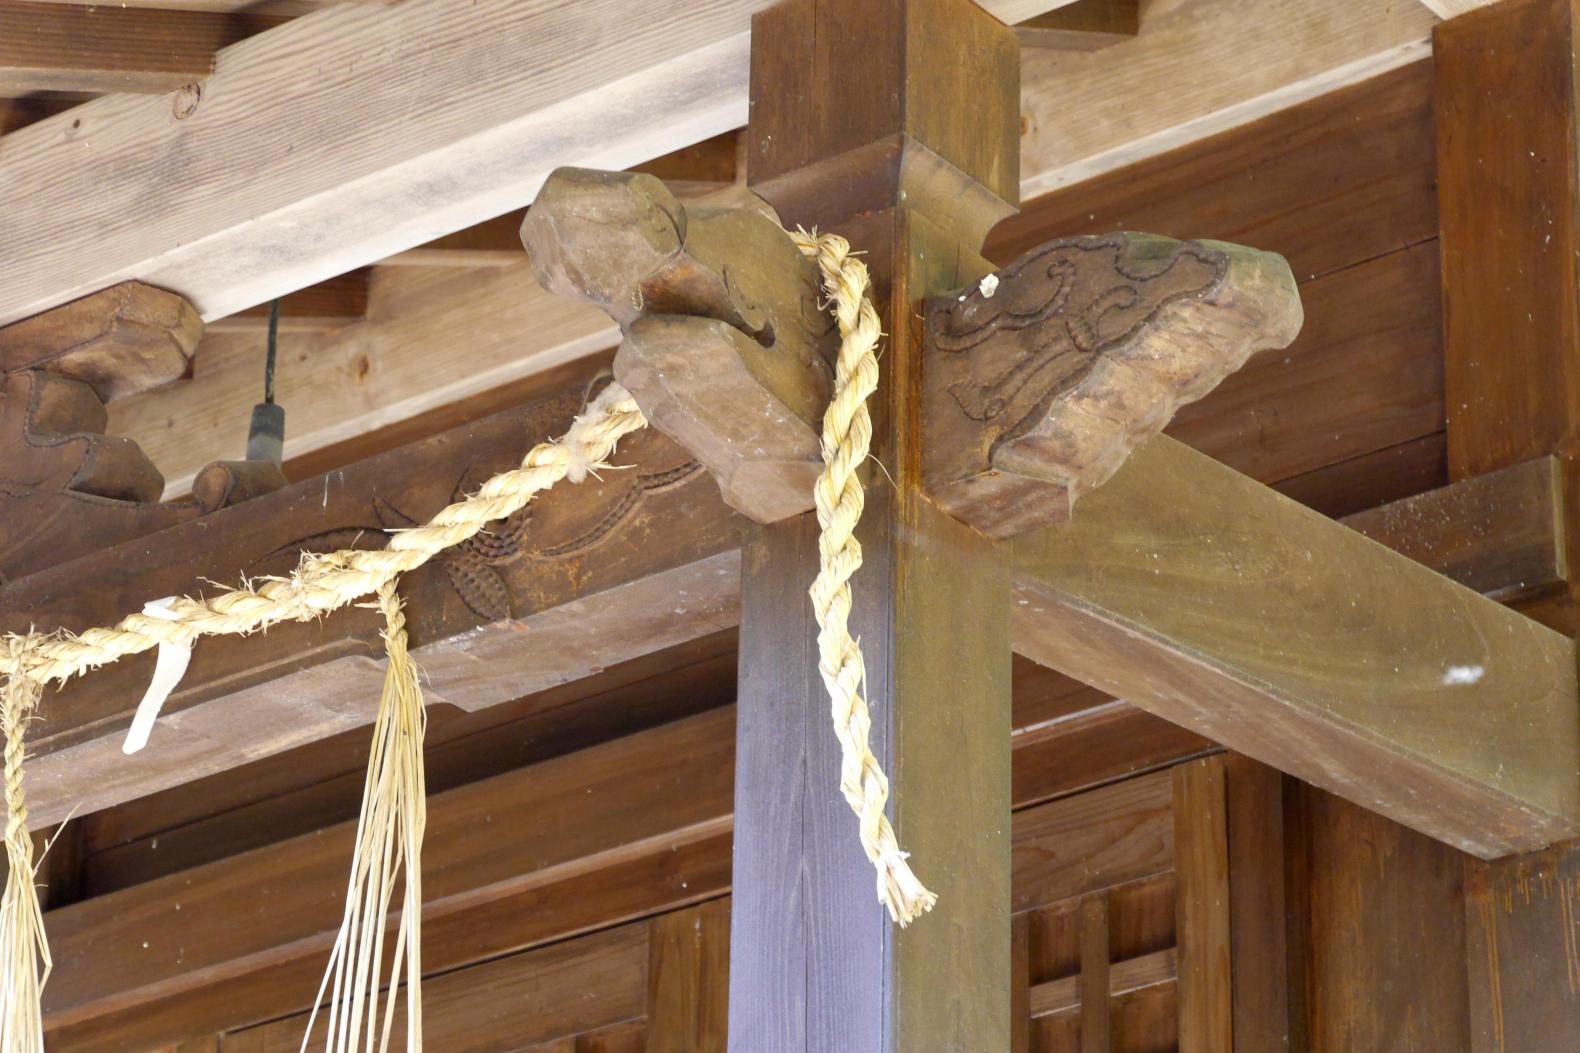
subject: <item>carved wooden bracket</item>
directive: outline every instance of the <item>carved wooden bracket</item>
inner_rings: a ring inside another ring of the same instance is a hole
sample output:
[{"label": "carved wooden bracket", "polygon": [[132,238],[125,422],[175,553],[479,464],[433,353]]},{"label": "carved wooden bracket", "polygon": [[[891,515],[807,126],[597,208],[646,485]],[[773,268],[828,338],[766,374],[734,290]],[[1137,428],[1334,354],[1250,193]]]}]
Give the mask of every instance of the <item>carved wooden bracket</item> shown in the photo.
[{"label": "carved wooden bracket", "polygon": [[1293,276],[1282,256],[1223,243],[1178,241],[1140,233],[1056,240],[1033,250],[975,287],[927,301],[924,366],[924,481],[931,499],[989,536],[1005,538],[1066,520],[1080,494],[1108,480],[1135,447],[1164,428],[1180,405],[1200,399],[1258,349],[1285,347],[1296,337],[1304,317]]},{"label": "carved wooden bracket", "polygon": [[821,466],[818,436],[832,381],[830,364],[838,342],[831,319],[820,307],[819,273],[781,229],[767,206],[725,210],[683,206],[659,179],[648,175],[560,169],[546,183],[523,224],[522,237],[542,285],[552,291],[598,305],[620,324],[625,336],[614,363],[615,378],[633,394],[652,424],[686,447],[716,478],[728,504],[759,522],[772,522],[812,508],[812,484]]},{"label": "carved wooden bracket", "polygon": [[203,326],[195,309],[180,296],[130,281],[0,330],[0,579],[18,576],[127,539],[162,529],[194,514],[194,508],[159,505],[165,480],[134,441],[105,435],[107,401],[157,387],[186,375]]}]

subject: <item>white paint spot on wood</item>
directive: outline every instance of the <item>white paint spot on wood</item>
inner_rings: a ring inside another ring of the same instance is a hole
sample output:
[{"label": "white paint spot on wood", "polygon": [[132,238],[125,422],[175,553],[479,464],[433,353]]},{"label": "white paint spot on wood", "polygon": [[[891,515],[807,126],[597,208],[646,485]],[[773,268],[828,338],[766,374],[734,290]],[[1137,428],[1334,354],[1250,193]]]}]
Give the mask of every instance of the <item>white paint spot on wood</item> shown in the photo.
[{"label": "white paint spot on wood", "polygon": [[1445,686],[1468,685],[1475,684],[1482,680],[1485,672],[1484,667],[1480,665],[1466,666],[1455,665],[1448,668],[1444,674],[1442,682]]}]

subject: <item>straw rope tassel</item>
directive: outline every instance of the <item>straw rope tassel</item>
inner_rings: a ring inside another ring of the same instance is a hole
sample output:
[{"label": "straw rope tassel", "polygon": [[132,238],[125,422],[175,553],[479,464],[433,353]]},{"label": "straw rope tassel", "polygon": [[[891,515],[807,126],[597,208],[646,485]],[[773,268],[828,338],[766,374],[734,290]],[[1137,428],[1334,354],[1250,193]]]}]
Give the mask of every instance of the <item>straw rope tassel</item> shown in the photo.
[{"label": "straw rope tassel", "polygon": [[[404,971],[406,1042],[396,1047],[419,1053],[422,1047],[421,955],[421,850],[426,818],[423,748],[425,713],[416,670],[408,654],[405,616],[392,581],[379,586],[376,603],[384,615],[388,667],[374,732],[342,924],[301,1043],[304,1053],[312,1042],[313,1026],[328,991],[328,1016],[323,1048],[330,1053],[387,1050],[395,1029],[396,992]],[[387,916],[397,884],[404,881],[398,930],[386,981],[383,966]],[[381,1020],[379,1011],[381,990],[387,987]]]},{"label": "straw rope tassel", "polygon": [[863,487],[855,472],[869,455],[872,426],[866,403],[878,384],[877,346],[882,331],[869,294],[870,282],[865,264],[852,256],[848,241],[835,235],[816,236],[800,230],[793,236],[802,253],[816,258],[841,332],[833,397],[824,417],[821,445],[825,468],[815,484],[815,503],[820,527],[820,569],[810,592],[819,631],[820,671],[830,696],[835,731],[842,748],[841,791],[859,819],[861,844],[877,870],[877,894],[894,920],[904,927],[932,908],[937,899],[913,874],[885,812],[889,783],[869,745],[871,720],[863,691],[865,679],[862,651],[848,629],[851,600],[850,578],[862,563],[862,551],[854,533],[864,506]]},{"label": "straw rope tassel", "polygon": [[[25,729],[42,695],[42,684],[25,674],[11,673],[0,690],[0,730],[5,736],[4,773],[7,816],[5,843],[8,871],[0,909],[0,1049],[8,1053],[44,1053],[41,992],[52,966],[33,869],[32,845],[28,830],[22,771]],[[29,638],[6,637],[4,651],[14,661],[21,662],[29,645]]]}]

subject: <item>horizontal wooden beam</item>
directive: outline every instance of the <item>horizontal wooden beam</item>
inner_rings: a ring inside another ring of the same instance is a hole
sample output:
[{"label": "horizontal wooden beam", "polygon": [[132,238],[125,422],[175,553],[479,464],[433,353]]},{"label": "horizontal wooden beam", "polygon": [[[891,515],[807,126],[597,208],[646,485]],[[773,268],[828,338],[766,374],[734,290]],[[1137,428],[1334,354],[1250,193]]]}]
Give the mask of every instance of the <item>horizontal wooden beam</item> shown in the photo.
[{"label": "horizontal wooden beam", "polygon": [[1209,0],[1147,13],[1144,31],[1077,64],[1055,51],[1029,49],[1023,57],[1022,199],[1080,181],[1226,130],[1429,55],[1434,15],[1419,4],[1378,4],[1370,0],[1326,0],[1321,19],[1312,18],[1305,0],[1268,0],[1249,7],[1234,0]]},{"label": "horizontal wooden beam", "polygon": [[[424,970],[440,973],[630,918],[717,896],[729,890],[733,814],[734,708],[724,708],[435,795],[429,801],[429,835],[425,847]],[[208,1031],[297,1012],[308,1006],[338,921],[355,821],[166,876],[52,912],[46,917],[58,970],[46,991],[47,1028],[61,1047],[80,1053],[156,1046]],[[1168,870],[1172,860],[1170,776],[1155,772],[1081,795],[1029,807],[1014,819],[1018,841],[1045,840],[1051,847],[1017,853],[1017,910]],[[1076,741],[1045,736],[1015,739],[1016,764],[1052,768]],[[508,837],[498,837],[498,823],[522,814],[537,817]],[[123,963],[134,951],[140,968],[128,971]]]},{"label": "horizontal wooden beam", "polygon": [[249,14],[36,2],[32,0],[2,0],[0,10],[0,93],[21,94],[46,91],[103,93],[108,92],[166,93],[207,78],[213,71],[217,50],[279,24],[280,19]]},{"label": "horizontal wooden beam", "polygon": [[1580,834],[1580,726],[1574,642],[1312,512],[1163,436],[1142,446],[1108,484],[1093,493],[1068,526],[1016,541],[1016,651],[1470,853],[1489,858],[1542,846]]},{"label": "horizontal wooden beam", "polygon": [[[279,311],[279,330],[283,332],[309,332],[338,329],[365,319],[368,310],[370,274],[369,269],[360,269],[281,296]],[[267,331],[271,305],[261,304],[234,315],[207,323],[206,333],[263,333]]]},{"label": "horizontal wooden beam", "polygon": [[[28,205],[0,213],[0,240],[8,249],[0,274],[0,323],[26,317],[129,277],[181,292],[209,319],[220,318],[529,204],[548,172],[568,162],[618,170],[745,124],[749,18],[772,0],[661,0],[633,22],[623,0],[590,0],[526,6],[506,0],[459,5],[443,0],[411,0],[395,6],[353,4],[326,8],[225,48],[199,91],[173,107],[169,98],[109,96],[13,133],[0,153],[0,183]],[[464,90],[486,68],[488,91]],[[612,40],[604,47],[572,46],[589,40]],[[627,30],[610,39],[605,30],[616,23]],[[1031,14],[1059,5],[1044,1]]]},{"label": "horizontal wooden beam", "polygon": [[[620,461],[642,467],[559,488],[524,514],[407,577],[413,652],[427,674],[429,700],[477,710],[736,623],[739,528],[710,479],[664,436],[649,429],[622,445]],[[145,656],[116,664],[48,695],[49,720],[30,736],[29,806],[40,825],[97,809],[368,722],[381,679],[377,618],[353,607],[320,624],[291,623],[253,637],[204,640],[147,749],[132,762],[118,752],[127,717],[152,667]],[[492,474],[516,464],[533,441],[563,432],[587,395],[584,381],[531,404],[323,476],[68,564],[0,584],[0,624],[10,630],[107,624],[158,596],[203,592],[206,582],[290,571],[302,551],[382,544],[385,532],[418,523]]]}]

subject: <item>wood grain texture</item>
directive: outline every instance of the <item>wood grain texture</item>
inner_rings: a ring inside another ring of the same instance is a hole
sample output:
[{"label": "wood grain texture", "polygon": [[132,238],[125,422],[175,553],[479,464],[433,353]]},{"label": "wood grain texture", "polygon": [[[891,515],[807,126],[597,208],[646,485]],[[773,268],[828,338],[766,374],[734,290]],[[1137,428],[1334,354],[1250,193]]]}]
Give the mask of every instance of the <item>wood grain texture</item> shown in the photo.
[{"label": "wood grain texture", "polygon": [[1120,234],[1057,240],[1041,245],[972,287],[930,297],[925,304],[927,339],[923,386],[923,439],[929,451],[923,481],[936,504],[991,537],[1002,539],[1066,520],[1081,495],[1107,480],[1134,447],[1162,430],[1181,405],[1201,399],[1258,350],[1285,348],[1298,334],[1303,316],[1293,277],[1282,257],[1224,243],[1178,241],[1153,235]]},{"label": "wood grain texture", "polygon": [[687,448],[716,478],[727,503],[758,522],[772,522],[811,510],[813,485],[822,468],[818,436],[833,387],[833,360],[839,339],[823,303],[818,266],[795,246],[765,204],[718,211],[687,210],[655,176],[565,168],[552,173],[525,221],[521,234],[541,284],[557,294],[597,305],[621,325],[623,340],[614,361],[614,376],[634,397],[651,424]]},{"label": "wood grain texture", "polygon": [[1553,457],[1542,457],[1516,466],[1465,479],[1457,483],[1344,518],[1345,525],[1482,594],[1507,603],[1562,587],[1568,577],[1563,531],[1565,504],[1561,464]]},{"label": "wood grain texture", "polygon": [[[458,966],[537,942],[532,929],[566,921],[505,913],[566,879],[586,881],[589,872],[673,856],[677,849],[728,832],[733,714],[724,710],[438,795],[429,802],[431,824],[424,853],[425,969]],[[51,1031],[84,1022],[99,1014],[180,997],[215,981],[300,963],[307,972],[319,966],[339,923],[345,867],[355,823],[346,824],[77,905],[52,915],[52,942],[60,970],[46,997]],[[536,820],[504,840],[494,835],[495,814],[505,807]],[[683,887],[689,875],[677,875],[644,895],[692,897]],[[142,943],[135,977],[119,969],[117,954]],[[310,985],[293,996],[311,998]],[[637,1000],[645,1005],[645,982]]]},{"label": "wood grain texture", "polygon": [[1078,981],[1081,1016],[1081,1053],[1107,1053],[1111,1050],[1110,1031],[1110,999],[1111,989],[1109,909],[1107,894],[1099,892],[1085,898],[1080,905],[1080,971]]},{"label": "wood grain texture", "polygon": [[1495,0],[1420,0],[1440,18],[1449,19],[1489,5]]},{"label": "wood grain texture", "polygon": [[[1234,241],[1284,253],[1302,280],[1434,238],[1436,230],[1430,64],[1416,63],[1409,69],[1274,115],[1247,127],[1029,203],[1022,219],[1000,224],[987,255],[1002,263],[1050,237],[1126,229]],[[320,452],[312,473],[348,463],[335,450],[361,435],[490,398],[499,386],[618,344],[619,332],[600,312],[543,293],[514,252],[515,268],[483,276],[422,268],[376,269],[370,289],[369,320],[335,334],[289,333],[282,337],[280,399],[291,411],[288,460]],[[1212,441],[1200,447],[1223,460],[1232,456],[1270,482],[1370,452],[1367,442],[1396,444],[1442,428],[1441,317],[1435,249],[1428,248],[1402,266],[1379,263],[1372,273],[1303,290],[1311,323],[1285,366],[1253,359],[1245,371],[1262,378],[1207,397],[1204,416],[1228,415],[1224,426],[1190,423]],[[257,392],[257,339],[223,334],[206,341],[190,386],[112,405],[110,433],[136,438],[165,474],[172,498],[188,491],[193,473],[209,461],[238,456],[235,421],[244,421]],[[474,369],[445,369],[447,348],[466,345]],[[513,221],[499,234],[516,244]]]},{"label": "wood grain texture", "polygon": [[[1292,1047],[1325,1053],[1365,1049],[1394,1050],[1404,1053],[1469,1049],[1463,879],[1460,853],[1362,808],[1309,787],[1300,787],[1295,856],[1304,898],[1295,905],[1305,951],[1303,958],[1303,1038],[1292,1037]],[[1533,1048],[1553,1048],[1544,1042]]]},{"label": "wood grain texture", "polygon": [[[858,536],[864,560],[849,623],[865,655],[864,695],[873,702],[872,751],[889,779],[894,831],[939,902],[930,915],[898,931],[874,896],[872,866],[860,849],[848,804],[819,788],[838,785],[840,763],[804,597],[793,597],[816,573],[815,525],[804,519],[759,534],[745,558],[749,577],[767,579],[743,609],[739,799],[756,798],[758,822],[738,828],[734,925],[730,1041],[731,1048],[877,1053],[920,1048],[1003,1049],[1009,1045],[1010,844],[1002,819],[1010,800],[1010,766],[1002,745],[1010,723],[1007,560],[985,539],[931,506],[921,492],[920,401],[922,330],[913,306],[924,297],[986,273],[975,251],[987,229],[1015,197],[1017,48],[1012,33],[968,0],[881,0],[854,6],[833,0],[797,0],[764,12],[753,22],[752,116],[747,138],[751,186],[775,206],[784,224],[839,231],[862,256],[874,279],[873,300],[888,339],[872,411],[872,452],[890,474],[869,480]],[[969,112],[957,103],[966,91],[979,101]]]},{"label": "wood grain texture", "polygon": [[1236,749],[1468,850],[1491,857],[1569,837],[1580,811],[1580,785],[1572,763],[1580,730],[1576,711],[1572,642],[1356,535],[1161,437],[1143,446],[1071,524],[1017,541],[1017,650]]},{"label": "wood grain texture", "polygon": [[1136,162],[1100,177],[1026,199],[1019,213],[1002,221],[991,234],[984,254],[1001,264],[1054,237],[1146,230],[1178,238],[1205,238],[1254,246],[1285,255],[1300,282],[1437,237],[1432,62],[1420,61],[1268,115],[1245,125]]},{"label": "wood grain texture", "polygon": [[1291,1048],[1290,985],[1286,861],[1289,848],[1285,830],[1283,774],[1240,754],[1230,753],[1224,760],[1229,907],[1230,959],[1232,970],[1232,1024],[1234,1053],[1254,1053]]},{"label": "wood grain texture", "polygon": [[[731,884],[732,710],[726,709],[434,794],[430,801],[429,899],[425,912],[425,968],[438,975],[474,962],[722,895]],[[51,986],[50,1048],[75,1053],[116,1053],[299,1013],[316,990],[324,949],[338,919],[353,818],[311,833],[167,875],[49,914],[58,960],[73,978]],[[1015,885],[1024,904],[1040,904],[1167,871],[1172,864],[1171,790],[1167,771],[1019,811],[1013,820]],[[716,963],[720,936],[713,919],[683,960]],[[508,814],[537,817],[502,843],[496,824]],[[1020,746],[1052,763],[1064,747],[1053,740]],[[147,967],[132,973],[116,967],[120,948],[130,948]],[[685,1019],[713,1028],[711,1009]]]},{"label": "wood grain texture", "polygon": [[1232,1004],[1230,879],[1226,813],[1225,762],[1221,755],[1184,763],[1173,770],[1175,840],[1179,889],[1177,904],[1177,933],[1179,960],[1179,1053],[1230,1053],[1234,1049]]},{"label": "wood grain texture", "polygon": [[0,7],[0,92],[23,95],[33,92],[170,92],[211,75],[217,50],[280,23],[278,19],[264,16],[206,11],[146,9],[6,0]]},{"label": "wood grain texture", "polygon": [[730,900],[721,899],[654,919],[650,924],[645,1053],[725,1053],[728,1022]]},{"label": "wood grain texture", "polygon": [[[646,431],[624,445],[621,456],[645,467],[554,492],[523,515],[407,577],[414,656],[428,672],[428,700],[478,709],[734,623],[737,526],[710,481],[664,436]],[[73,807],[91,810],[367,723],[382,674],[370,656],[378,652],[376,618],[352,608],[320,624],[278,626],[266,636],[204,640],[147,753],[132,764],[119,753],[119,738],[149,668],[146,656],[96,672],[46,699],[50,730],[35,737],[30,796],[38,822],[46,824]],[[515,465],[534,438],[561,433],[584,402],[588,388],[582,383],[538,402],[362,463],[358,470],[310,480],[138,542],[133,558],[115,549],[6,584],[0,609],[7,628],[109,624],[153,597],[192,593],[208,580],[289,570],[301,550],[376,543],[380,533],[419,522],[494,472]],[[67,585],[78,573],[95,583],[87,590]]]},{"label": "wood grain texture", "polygon": [[1574,981],[1580,973],[1580,958],[1575,901],[1580,892],[1580,850],[1572,843],[1540,852],[1489,863],[1465,861],[1465,919],[1469,981],[1470,1049],[1474,1053],[1505,1053],[1571,1046],[1580,1041],[1580,1001]]},{"label": "wood grain texture", "polygon": [[1251,20],[1243,5],[1227,0],[1176,0],[1147,9],[1145,33],[1088,56],[1028,50],[1022,106],[1029,127],[1023,142],[1022,192],[1026,197],[1097,176],[1140,159],[1242,124],[1424,56],[1435,17],[1423,7],[1410,3],[1378,4],[1365,0],[1344,0],[1317,8],[1292,0],[1258,4]]}]

